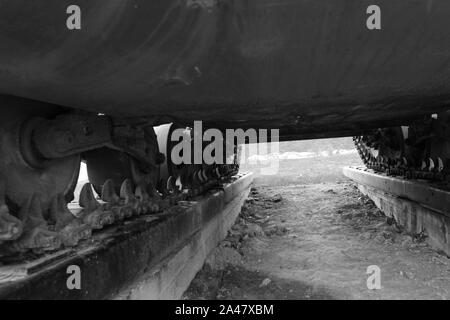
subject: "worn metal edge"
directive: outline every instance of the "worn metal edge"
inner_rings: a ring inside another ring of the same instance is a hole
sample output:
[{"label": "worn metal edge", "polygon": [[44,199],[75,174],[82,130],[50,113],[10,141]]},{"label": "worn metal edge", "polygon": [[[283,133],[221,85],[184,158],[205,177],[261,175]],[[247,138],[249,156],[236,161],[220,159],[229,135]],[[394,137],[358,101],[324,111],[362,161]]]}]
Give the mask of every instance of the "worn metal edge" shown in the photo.
[{"label": "worn metal edge", "polygon": [[225,238],[228,231],[234,223],[250,191],[250,186],[243,192],[242,192],[230,202],[226,206],[223,210],[212,219],[202,228],[192,235],[190,239],[183,243],[182,247],[177,249],[165,259],[155,266],[134,283],[130,286],[118,294],[115,298],[120,300],[129,299],[135,300],[154,299],[180,299],[194,277],[201,269],[206,259],[219,242]]},{"label": "worn metal edge", "polygon": [[401,178],[387,176],[383,174],[377,174],[371,170],[358,167],[346,167],[342,170],[344,175],[357,183],[375,188],[399,197],[413,201],[424,205],[442,213],[444,215],[450,217],[450,191],[438,188],[438,187],[425,181],[415,180],[408,180]]},{"label": "worn metal edge", "polygon": [[[191,238],[222,212],[230,202],[247,190],[253,180],[253,173],[240,174],[238,179],[225,185],[223,190],[215,191],[193,201],[180,204],[159,215],[145,216],[129,221],[123,225],[111,227],[94,236],[90,243],[84,243],[75,249],[69,254],[63,255],[60,260],[54,260],[49,264],[45,264],[43,268],[18,280],[0,284],[0,299],[103,299],[116,297],[119,292],[147,273],[159,263],[176,252],[178,248],[183,248]],[[68,289],[67,282],[70,275],[66,272],[71,265],[79,266],[81,273],[81,289]],[[21,268],[27,268],[26,264],[16,267]]]}]

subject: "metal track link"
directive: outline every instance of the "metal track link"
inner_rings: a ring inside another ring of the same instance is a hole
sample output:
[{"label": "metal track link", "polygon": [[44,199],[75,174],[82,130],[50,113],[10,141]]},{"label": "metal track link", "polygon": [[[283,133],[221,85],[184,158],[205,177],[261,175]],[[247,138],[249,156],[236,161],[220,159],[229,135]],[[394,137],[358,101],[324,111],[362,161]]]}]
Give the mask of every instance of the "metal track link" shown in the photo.
[{"label": "metal track link", "polygon": [[443,160],[439,157],[432,159],[433,158],[422,159],[420,167],[411,165],[405,157],[398,159],[394,159],[384,156],[378,155],[376,158],[371,152],[361,136],[353,138],[357,151],[366,167],[375,171],[384,173],[391,176],[398,176],[407,179],[421,179],[433,181],[439,181],[450,182],[450,173],[446,171]]},{"label": "metal track link", "polygon": [[0,179],[0,257],[7,257],[30,252],[37,254],[56,251],[64,248],[77,246],[80,241],[89,239],[95,230],[100,230],[110,225],[116,224],[140,215],[149,215],[163,212],[181,201],[188,200],[201,195],[208,190],[220,187],[222,183],[230,180],[238,171],[238,166],[231,165],[226,168],[217,169],[206,168],[195,173],[192,185],[186,186],[181,190],[175,183],[175,178],[170,178],[164,195],[156,191],[155,187],[150,184],[142,184],[134,186],[132,180],[126,179],[120,187],[120,194],[117,194],[112,180],[108,180],[104,183],[100,199],[95,196],[91,183],[86,183],[81,190],[78,203],[66,203],[64,194],[59,194],[53,199],[50,208],[44,209],[37,195],[32,195],[21,207],[17,218],[11,214],[5,199],[5,185]]}]

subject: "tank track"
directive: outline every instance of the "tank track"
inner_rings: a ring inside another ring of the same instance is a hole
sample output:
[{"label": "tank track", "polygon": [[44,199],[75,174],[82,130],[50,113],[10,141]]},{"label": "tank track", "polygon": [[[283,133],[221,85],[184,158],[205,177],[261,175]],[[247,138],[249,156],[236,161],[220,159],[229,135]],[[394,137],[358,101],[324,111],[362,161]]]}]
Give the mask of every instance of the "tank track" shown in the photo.
[{"label": "tank track", "polygon": [[134,185],[130,179],[123,180],[118,194],[112,180],[107,180],[102,187],[101,199],[95,196],[91,183],[84,184],[80,193],[78,203],[66,203],[64,194],[57,195],[53,200],[49,209],[43,210],[38,196],[34,195],[21,207],[17,217],[12,215],[6,200],[4,181],[0,180],[0,258],[6,258],[23,254],[35,254],[39,255],[78,245],[81,241],[91,239],[92,233],[114,224],[119,224],[134,217],[144,215],[159,214],[182,201],[189,200],[198,196],[209,190],[220,187],[221,183],[229,181],[239,170],[239,164],[207,166],[195,172],[192,183],[181,190],[175,183],[176,179],[169,179],[167,190],[164,195],[157,191],[153,185],[149,184]]},{"label": "tank track", "polygon": [[441,157],[428,157],[424,158],[419,161],[409,161],[405,155],[393,158],[384,154],[379,154],[376,156],[371,152],[372,148],[367,144],[371,144],[367,136],[355,136],[353,139],[357,151],[365,166],[370,169],[392,176],[399,176],[408,179],[421,179],[433,181],[450,182],[450,172],[448,172]]}]

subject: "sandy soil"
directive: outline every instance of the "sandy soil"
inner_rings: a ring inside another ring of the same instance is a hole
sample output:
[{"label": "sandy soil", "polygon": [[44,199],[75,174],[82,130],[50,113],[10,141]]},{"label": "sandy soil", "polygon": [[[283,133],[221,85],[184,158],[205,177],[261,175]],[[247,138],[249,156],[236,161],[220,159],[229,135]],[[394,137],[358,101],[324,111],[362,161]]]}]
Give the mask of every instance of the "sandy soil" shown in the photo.
[{"label": "sandy soil", "polygon": [[[236,224],[227,237],[212,254],[185,294],[185,299],[450,299],[450,260],[426,245],[421,235],[406,235],[391,221],[387,221],[370,200],[362,196],[350,181],[329,182],[324,183],[304,185],[264,186],[258,185],[254,188]],[[371,290],[367,289],[367,268],[372,264],[381,268],[381,290]]]}]

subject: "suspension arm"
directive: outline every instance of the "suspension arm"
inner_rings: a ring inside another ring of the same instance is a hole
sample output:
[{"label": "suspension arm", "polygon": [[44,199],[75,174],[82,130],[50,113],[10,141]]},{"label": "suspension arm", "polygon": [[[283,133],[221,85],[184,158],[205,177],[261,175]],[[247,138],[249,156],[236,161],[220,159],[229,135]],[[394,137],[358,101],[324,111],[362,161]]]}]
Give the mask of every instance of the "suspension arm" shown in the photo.
[{"label": "suspension arm", "polygon": [[161,161],[156,138],[151,122],[137,121],[131,119],[116,119],[108,116],[88,114],[64,114],[50,120],[34,118],[25,123],[21,131],[22,151],[26,160],[33,166],[39,166],[47,159],[62,158],[100,148],[105,147],[121,151],[131,155],[144,165],[150,167],[158,165]]}]

